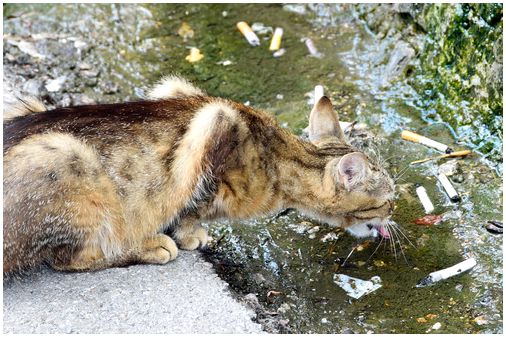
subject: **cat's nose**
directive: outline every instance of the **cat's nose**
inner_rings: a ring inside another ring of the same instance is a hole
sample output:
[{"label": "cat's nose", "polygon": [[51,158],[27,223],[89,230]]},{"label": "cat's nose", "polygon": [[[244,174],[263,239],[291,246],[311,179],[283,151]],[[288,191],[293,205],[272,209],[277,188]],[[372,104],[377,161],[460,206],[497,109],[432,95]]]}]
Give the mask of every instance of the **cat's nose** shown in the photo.
[{"label": "cat's nose", "polygon": [[372,230],[374,226],[370,224],[365,225],[367,226],[369,230]]}]

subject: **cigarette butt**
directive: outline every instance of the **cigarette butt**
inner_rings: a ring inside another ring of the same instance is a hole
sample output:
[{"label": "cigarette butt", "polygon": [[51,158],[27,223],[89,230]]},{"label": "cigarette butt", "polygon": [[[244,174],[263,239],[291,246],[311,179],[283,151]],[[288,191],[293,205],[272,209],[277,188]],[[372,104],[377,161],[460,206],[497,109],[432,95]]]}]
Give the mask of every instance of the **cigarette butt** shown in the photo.
[{"label": "cigarette butt", "polygon": [[311,55],[316,57],[320,57],[322,56],[320,52],[318,51],[313,42],[311,39],[307,38],[305,41],[306,46],[308,50]]},{"label": "cigarette butt", "polygon": [[430,273],[428,276],[419,281],[416,287],[422,287],[431,285],[439,281],[458,275],[471,269],[475,267],[477,263],[474,258],[470,258],[466,260],[448,268]]},{"label": "cigarette butt", "polygon": [[410,164],[416,164],[421,163],[432,160],[444,158],[453,157],[462,157],[471,154],[471,151],[469,150],[461,150],[463,151],[458,151],[450,152],[450,153],[434,157],[427,158],[411,162]]},{"label": "cigarette butt", "polygon": [[249,25],[245,22],[238,22],[236,26],[239,30],[244,36],[247,40],[249,44],[253,46],[257,46],[260,45],[260,41],[256,34],[253,31]]},{"label": "cigarette butt", "polygon": [[316,104],[320,99],[320,98],[324,96],[324,89],[322,85],[316,85],[314,91],[314,104]]},{"label": "cigarette butt", "polygon": [[451,152],[451,149],[446,145],[433,140],[423,136],[407,130],[403,130],[401,134],[401,137],[406,140],[425,145],[436,149],[443,152]]},{"label": "cigarette butt", "polygon": [[270,45],[269,50],[272,51],[276,51],[280,49],[282,34],[283,36],[283,29],[281,28],[276,28],[273,35]]},{"label": "cigarette butt", "polygon": [[432,213],[434,211],[434,207],[428,195],[426,189],[422,186],[420,186],[416,188],[416,192],[425,210],[426,214]]},{"label": "cigarette butt", "polygon": [[439,174],[437,177],[451,201],[455,202],[460,200],[460,197],[455,189],[445,174]]}]

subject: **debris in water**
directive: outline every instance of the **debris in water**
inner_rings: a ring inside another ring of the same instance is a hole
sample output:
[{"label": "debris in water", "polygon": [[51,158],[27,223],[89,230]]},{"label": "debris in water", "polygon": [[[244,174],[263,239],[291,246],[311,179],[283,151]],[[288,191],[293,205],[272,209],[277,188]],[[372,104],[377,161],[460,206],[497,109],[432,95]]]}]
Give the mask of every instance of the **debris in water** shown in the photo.
[{"label": "debris in water", "polygon": [[485,229],[489,232],[493,234],[503,234],[503,223],[498,221],[489,221],[488,221],[486,226],[485,224]]},{"label": "debris in water", "polygon": [[416,192],[425,210],[426,214],[428,214],[434,211],[434,207],[428,195],[426,189],[422,186],[420,186],[416,188]]},{"label": "debris in water", "polygon": [[258,22],[256,22],[251,25],[251,28],[255,33],[263,35],[265,34],[272,33],[273,31],[272,27],[266,26],[262,23]]},{"label": "debris in water", "polygon": [[277,58],[285,54],[286,50],[283,48],[280,49],[273,53],[273,56]]},{"label": "debris in water", "polygon": [[384,261],[380,260],[374,260],[373,263],[376,267],[383,267],[387,264]]},{"label": "debris in water", "polygon": [[186,60],[191,63],[197,62],[201,60],[204,56],[205,55],[201,54],[199,49],[194,47],[193,46],[190,50],[190,53],[187,57],[186,55]]},{"label": "debris in water", "polygon": [[189,39],[193,38],[194,34],[194,32],[190,25],[188,23],[184,22],[183,22],[178,30],[178,35],[182,37],[184,42],[185,42]]},{"label": "debris in water", "polygon": [[268,291],[267,294],[267,298],[269,298],[277,296],[281,294],[281,292],[272,290],[270,291]]},{"label": "debris in water", "polygon": [[270,45],[269,50],[272,51],[276,51],[280,49],[281,40],[283,33],[283,29],[278,27],[278,28],[275,29]]},{"label": "debris in water", "polygon": [[333,241],[338,239],[339,237],[336,233],[332,232],[329,232],[320,239],[321,242]]},{"label": "debris in water", "polygon": [[434,324],[431,329],[435,330],[439,330],[441,327],[441,323],[438,322]]},{"label": "debris in water", "polygon": [[233,62],[229,60],[227,60],[223,61],[217,62],[217,64],[225,66],[228,66],[233,64]]},{"label": "debris in water", "polygon": [[425,145],[436,149],[443,152],[450,153],[453,151],[446,145],[433,140],[423,136],[407,130],[405,130],[401,132],[401,137],[406,140]]},{"label": "debris in water", "polygon": [[479,316],[478,316],[473,319],[473,320],[476,324],[481,326],[482,325],[488,324],[488,322],[484,317],[483,315]]},{"label": "debris in water", "polygon": [[256,46],[260,45],[260,41],[258,37],[247,23],[242,21],[237,23],[237,27],[247,40],[248,42],[251,46]]},{"label": "debris in water", "polygon": [[307,47],[310,54],[315,57],[320,58],[322,57],[322,54],[318,51],[313,42],[310,38],[306,38],[304,42],[305,42],[306,47]]},{"label": "debris in water", "polygon": [[445,191],[449,197],[451,201],[456,202],[460,200],[461,199],[457,192],[445,174],[441,173],[437,177],[439,181],[442,185]]},{"label": "debris in water", "polygon": [[425,217],[419,218],[414,221],[414,223],[418,225],[422,225],[429,226],[437,224],[441,222],[443,218],[442,215],[426,215]]},{"label": "debris in water", "polygon": [[416,287],[423,287],[428,286],[440,281],[462,273],[471,269],[476,265],[476,261],[474,258],[470,258],[451,267],[431,273],[426,277],[419,281]]},{"label": "debris in water", "polygon": [[451,176],[458,172],[458,167],[459,163],[457,159],[453,159],[446,162],[438,167],[438,174],[444,174],[447,176]]},{"label": "debris in water", "polygon": [[468,155],[472,153],[471,152],[470,150],[461,150],[463,151],[458,151],[452,152],[442,155],[434,157],[426,158],[424,159],[411,162],[410,164],[416,164],[425,162],[433,160],[438,159],[453,157],[463,157]]},{"label": "debris in water", "polygon": [[374,276],[369,280],[363,280],[356,278],[351,277],[344,274],[334,274],[333,278],[335,283],[339,286],[351,297],[357,299],[374,291],[378,289],[382,286],[380,276]]}]

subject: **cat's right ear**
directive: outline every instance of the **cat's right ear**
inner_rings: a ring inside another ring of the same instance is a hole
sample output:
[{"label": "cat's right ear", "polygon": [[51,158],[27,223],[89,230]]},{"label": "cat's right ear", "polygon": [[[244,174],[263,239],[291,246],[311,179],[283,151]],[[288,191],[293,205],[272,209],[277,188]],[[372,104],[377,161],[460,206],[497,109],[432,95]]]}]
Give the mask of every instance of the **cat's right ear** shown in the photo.
[{"label": "cat's right ear", "polygon": [[324,140],[336,140],[345,144],[345,136],[339,124],[339,120],[337,115],[333,108],[331,101],[326,96],[322,96],[312,109],[309,120],[309,138],[311,142],[316,143]]}]

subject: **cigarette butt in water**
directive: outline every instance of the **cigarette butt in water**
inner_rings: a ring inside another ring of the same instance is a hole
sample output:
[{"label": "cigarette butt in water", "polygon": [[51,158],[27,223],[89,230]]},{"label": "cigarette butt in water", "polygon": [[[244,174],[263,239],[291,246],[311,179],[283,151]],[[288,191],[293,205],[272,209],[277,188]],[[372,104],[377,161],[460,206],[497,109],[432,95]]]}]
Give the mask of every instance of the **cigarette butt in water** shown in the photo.
[{"label": "cigarette butt in water", "polygon": [[472,153],[471,152],[470,150],[464,150],[460,151],[456,151],[438,156],[415,161],[414,161],[409,164],[416,164],[421,163],[432,160],[444,158],[453,157],[463,157],[468,155]]},{"label": "cigarette butt in water", "polygon": [[282,48],[278,50],[273,53],[273,56],[277,58],[280,57],[285,54],[286,50],[283,48]]},{"label": "cigarette butt in water", "polygon": [[281,28],[276,28],[273,35],[270,45],[269,50],[272,51],[276,51],[280,49],[282,34],[283,36],[283,29]]},{"label": "cigarette butt in water", "polygon": [[305,41],[306,46],[308,49],[309,53],[313,56],[317,57],[321,57],[322,55],[316,48],[312,40],[308,38]]},{"label": "cigarette butt in water", "polygon": [[251,46],[256,46],[260,45],[260,41],[256,34],[253,31],[249,25],[245,22],[238,22],[236,26],[245,37]]},{"label": "cigarette butt in water", "polygon": [[442,185],[444,189],[449,197],[451,201],[455,202],[460,200],[460,197],[455,189],[445,174],[439,174],[437,177],[439,181]]},{"label": "cigarette butt in water", "polygon": [[477,265],[475,258],[470,258],[451,267],[431,273],[426,277],[419,281],[416,287],[423,287],[431,285],[439,281],[447,279],[451,277],[462,273],[471,269]]},{"label": "cigarette butt in water", "polygon": [[426,189],[422,186],[420,186],[416,188],[416,192],[425,210],[426,214],[432,213],[434,211],[434,207],[428,195]]},{"label": "cigarette butt in water", "polygon": [[452,152],[452,150],[446,145],[433,140],[423,136],[407,130],[403,130],[401,134],[401,137],[406,140],[422,144],[436,149],[440,151],[448,153]]},{"label": "cigarette butt in water", "polygon": [[316,85],[314,91],[314,104],[316,104],[320,99],[320,98],[324,96],[324,89],[322,85]]}]

